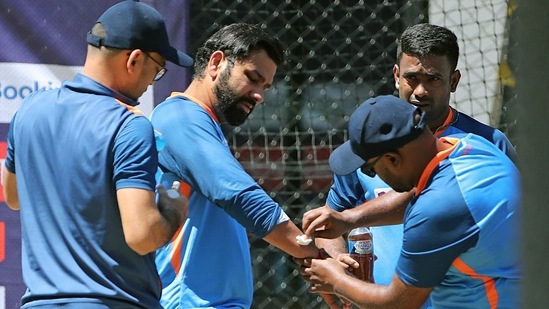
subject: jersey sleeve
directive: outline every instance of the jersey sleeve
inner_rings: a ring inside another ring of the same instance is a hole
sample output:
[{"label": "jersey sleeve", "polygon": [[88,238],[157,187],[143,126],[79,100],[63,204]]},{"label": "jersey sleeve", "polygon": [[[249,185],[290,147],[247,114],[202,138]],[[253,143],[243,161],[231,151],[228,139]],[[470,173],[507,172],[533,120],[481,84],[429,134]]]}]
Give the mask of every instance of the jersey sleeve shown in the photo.
[{"label": "jersey sleeve", "polygon": [[113,163],[114,169],[113,179],[116,185],[116,189],[127,188],[139,188],[154,191],[156,186],[155,179],[155,174],[158,162],[157,154],[152,126],[148,119],[143,116],[131,116],[121,128],[114,141],[113,154]]},{"label": "jersey sleeve", "polygon": [[364,202],[365,201],[364,196],[365,193],[363,187],[360,182],[356,172],[343,176],[334,174],[333,183],[329,190],[326,202],[329,207],[337,211],[341,211],[352,208]]},{"label": "jersey sleeve", "polygon": [[518,156],[515,149],[512,144],[503,132],[499,130],[480,122],[469,116],[460,112],[459,112],[457,121],[438,135],[438,137],[451,136],[463,136],[468,133],[472,133],[483,137],[489,141],[506,154],[516,165],[518,161]]},{"label": "jersey sleeve", "polygon": [[441,184],[439,189],[431,189],[421,196],[422,202],[417,204],[413,200],[405,215],[403,243],[401,254],[396,267],[396,274],[405,284],[423,288],[434,287],[443,280],[453,261],[462,253],[477,243],[479,231],[474,219],[459,192],[449,192],[443,188],[453,187],[448,182],[446,186]]},{"label": "jersey sleeve", "polygon": [[511,160],[516,166],[518,163],[518,156],[516,150],[504,133],[499,130],[494,130],[494,144],[508,156]]},{"label": "jersey sleeve", "polygon": [[234,158],[219,126],[204,109],[197,104],[178,98],[173,98],[166,101],[154,111],[151,118],[156,131],[160,131],[167,144],[160,153],[159,158],[162,167],[174,173],[182,180],[190,185],[193,191],[204,196],[214,204],[221,208],[257,237],[264,237],[276,226],[282,210],[280,206],[270,198],[267,194],[243,168],[239,162]]}]

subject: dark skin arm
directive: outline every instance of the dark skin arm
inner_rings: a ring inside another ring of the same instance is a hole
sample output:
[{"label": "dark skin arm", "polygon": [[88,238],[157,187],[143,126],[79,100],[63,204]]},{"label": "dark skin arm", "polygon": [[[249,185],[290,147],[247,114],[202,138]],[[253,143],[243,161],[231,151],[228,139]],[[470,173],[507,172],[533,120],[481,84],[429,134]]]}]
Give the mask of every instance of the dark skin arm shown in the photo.
[{"label": "dark skin arm", "polygon": [[395,274],[389,286],[377,285],[363,281],[349,274],[347,270],[354,261],[347,256],[340,256],[339,261],[332,258],[324,259],[294,259],[297,263],[303,265],[299,270],[305,281],[310,283],[309,291],[313,292],[333,294],[350,301],[360,308],[378,308],[407,309],[420,308],[426,300],[433,288],[419,288],[407,285],[400,280]]},{"label": "dark skin arm", "polygon": [[279,224],[268,234],[263,238],[264,240],[283,251],[295,257],[315,257],[319,256],[319,250],[314,243],[307,245],[299,245],[296,240],[296,236],[303,234],[296,225],[292,221],[288,220]]},{"label": "dark skin arm", "polygon": [[365,226],[374,226],[398,224],[402,223],[405,210],[416,189],[408,192],[399,193],[395,191],[391,191],[372,200],[366,202],[352,209],[348,209],[341,212],[337,212],[326,205],[309,211],[303,215],[302,228],[305,234],[309,237],[333,239],[339,237],[345,233],[356,227]]},{"label": "dark skin arm", "polygon": [[[413,195],[412,192],[399,193],[391,191],[373,200],[367,202],[355,208],[346,210],[342,212],[337,212],[326,205],[308,212],[303,217],[303,229],[308,237],[314,236],[317,247],[322,248],[331,256],[335,257],[348,252],[347,245],[343,235],[355,227],[361,226],[386,225],[402,223],[404,212]],[[337,297],[328,297],[332,294],[323,294],[323,298],[331,308],[339,308],[334,306]],[[348,308],[348,304],[345,300],[343,308]]]},{"label": "dark skin arm", "polygon": [[186,197],[178,194],[174,196],[169,196],[167,190],[161,185],[157,185],[159,196],[158,202],[156,202],[154,191],[135,188],[125,188],[117,190],[117,197],[123,230],[126,241],[129,247],[139,254],[144,255],[154,251],[168,242],[186,218],[188,214],[188,201]]}]

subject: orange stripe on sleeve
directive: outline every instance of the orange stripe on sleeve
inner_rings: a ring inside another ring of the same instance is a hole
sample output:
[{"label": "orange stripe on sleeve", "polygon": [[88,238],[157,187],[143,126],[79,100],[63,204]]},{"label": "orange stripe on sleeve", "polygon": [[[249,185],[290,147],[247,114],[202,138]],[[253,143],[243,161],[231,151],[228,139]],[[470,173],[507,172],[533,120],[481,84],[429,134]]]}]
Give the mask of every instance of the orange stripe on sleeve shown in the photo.
[{"label": "orange stripe on sleeve", "polygon": [[190,198],[191,190],[191,188],[189,184],[180,180],[180,194],[186,196],[184,197]]},{"label": "orange stripe on sleeve", "polygon": [[173,268],[176,274],[179,275],[179,274],[181,267],[181,261],[183,237],[184,235],[183,231],[183,227],[180,227],[178,231],[175,234],[173,239],[172,240],[172,249],[170,254],[171,258],[170,260]]},{"label": "orange stripe on sleeve", "polygon": [[470,268],[464,261],[457,257],[452,264],[456,269],[464,274],[469,276],[473,278],[482,280],[486,291],[486,294],[490,307],[494,309],[497,308],[498,300],[499,297],[496,289],[494,279],[490,277],[480,275],[476,273],[474,269]]}]

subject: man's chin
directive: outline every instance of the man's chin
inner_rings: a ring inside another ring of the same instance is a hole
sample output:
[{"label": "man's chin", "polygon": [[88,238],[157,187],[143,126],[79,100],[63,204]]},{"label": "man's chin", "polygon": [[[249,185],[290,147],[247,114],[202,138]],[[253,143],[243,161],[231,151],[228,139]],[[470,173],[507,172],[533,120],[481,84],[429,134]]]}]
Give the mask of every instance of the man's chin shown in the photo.
[{"label": "man's chin", "polygon": [[409,188],[405,188],[401,186],[396,186],[391,188],[393,189],[393,190],[399,193],[407,192],[413,189],[413,187]]},{"label": "man's chin", "polygon": [[249,115],[250,114],[242,114],[244,115],[235,116],[233,115],[224,119],[226,119],[226,123],[232,126],[239,126],[243,124],[247,119]]}]

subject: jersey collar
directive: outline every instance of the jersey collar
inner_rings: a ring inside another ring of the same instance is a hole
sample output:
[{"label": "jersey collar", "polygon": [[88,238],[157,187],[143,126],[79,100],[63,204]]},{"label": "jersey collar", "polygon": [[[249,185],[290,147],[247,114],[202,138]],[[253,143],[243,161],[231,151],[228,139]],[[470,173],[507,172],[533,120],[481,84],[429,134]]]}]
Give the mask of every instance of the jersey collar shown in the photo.
[{"label": "jersey collar", "polygon": [[442,161],[448,157],[455,149],[459,143],[459,139],[455,138],[445,137],[439,138],[443,143],[447,143],[453,146],[443,151],[438,152],[434,158],[430,161],[424,170],[416,187],[415,196],[418,196],[421,191],[426,187],[429,180],[435,169],[439,164]]},{"label": "jersey collar", "polygon": [[437,128],[433,133],[436,137],[440,137],[440,136],[446,129],[452,125],[458,120],[459,114],[454,108],[450,107],[449,112],[445,120],[442,125]]},{"label": "jersey collar", "polygon": [[138,101],[131,99],[120,93],[108,87],[81,73],[77,73],[72,81],[64,81],[62,85],[76,92],[101,95],[115,98],[118,102],[124,105],[135,107],[135,106],[140,105]]},{"label": "jersey collar", "polygon": [[208,112],[209,115],[219,124],[220,122],[217,116],[210,107],[196,98],[182,92],[172,92],[169,97],[169,98],[176,97],[181,96],[179,97],[184,97],[195,103],[199,105]]}]

